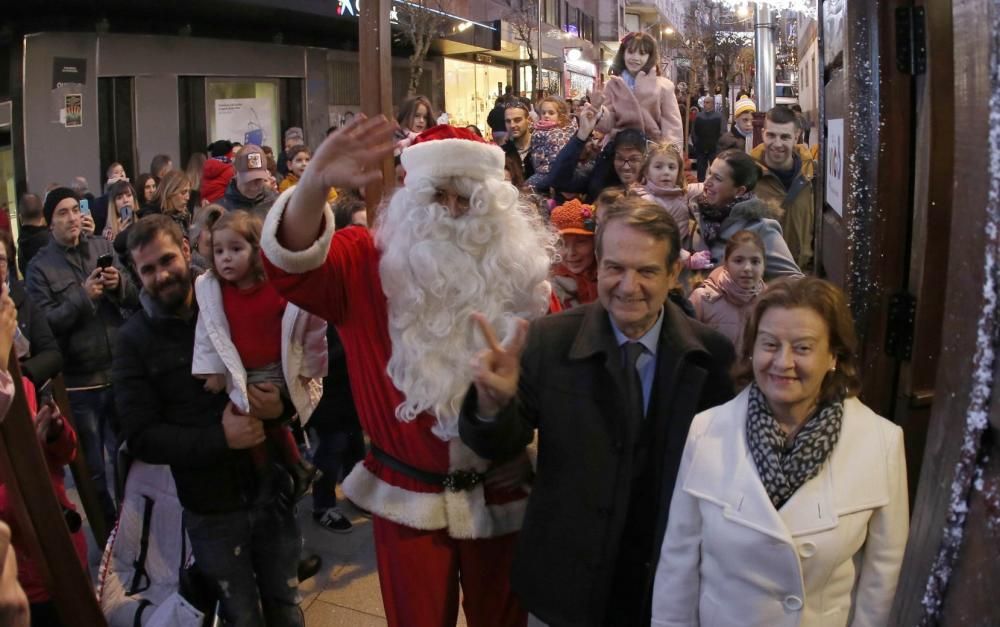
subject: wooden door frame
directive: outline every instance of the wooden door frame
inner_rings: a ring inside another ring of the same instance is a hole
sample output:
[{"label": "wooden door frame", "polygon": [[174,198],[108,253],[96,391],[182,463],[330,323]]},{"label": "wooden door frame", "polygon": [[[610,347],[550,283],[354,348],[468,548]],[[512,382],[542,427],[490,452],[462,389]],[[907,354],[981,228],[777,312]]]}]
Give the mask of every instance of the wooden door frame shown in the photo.
[{"label": "wooden door frame", "polygon": [[[954,39],[954,206],[961,209],[952,215],[944,318],[946,335],[937,371],[936,387],[938,391],[934,402],[907,549],[890,624],[961,624],[962,602],[954,601],[950,621],[943,618],[948,608],[945,599],[970,593],[962,585],[950,590],[948,573],[962,582],[988,588],[978,598],[995,593],[995,581],[978,573],[972,577],[969,562],[997,571],[995,556],[962,549],[987,522],[983,518],[966,516],[979,491],[973,487],[976,473],[982,469],[985,446],[996,446],[996,434],[1000,421],[1000,388],[997,384],[998,370],[990,348],[996,348],[1000,334],[1000,316],[996,301],[1000,269],[997,264],[1000,253],[997,231],[1000,226],[1000,202],[989,197],[991,186],[1000,186],[1000,174],[991,174],[990,111],[1000,106],[1000,81],[989,57],[1000,52],[1000,44],[992,33],[998,17],[997,0],[953,0],[952,12]],[[993,618],[999,611],[991,598]]]}]

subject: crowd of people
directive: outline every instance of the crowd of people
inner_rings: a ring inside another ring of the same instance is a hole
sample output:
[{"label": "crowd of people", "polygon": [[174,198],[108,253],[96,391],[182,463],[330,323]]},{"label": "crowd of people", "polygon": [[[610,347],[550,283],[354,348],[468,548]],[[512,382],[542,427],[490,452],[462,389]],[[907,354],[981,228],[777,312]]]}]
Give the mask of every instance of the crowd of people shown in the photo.
[{"label": "crowd of people", "polygon": [[[303,555],[296,504],[311,491],[314,524],[337,534],[353,529],[337,502],[337,487],[372,520],[382,598],[390,626],[454,626],[460,604],[471,627],[545,625],[886,625],[907,536],[907,492],[901,430],[860,403],[856,340],[843,292],[806,272],[812,268],[812,153],[800,143],[800,118],[782,106],[759,115],[749,96],[738,100],[729,132],[709,104],[697,117],[690,154],[674,84],[660,73],[657,43],[646,33],[632,33],[623,41],[604,90],[570,106],[563,99],[500,97],[484,132],[437,123],[432,101],[420,95],[401,104],[396,121],[358,116],[310,147],[301,128],[286,129],[280,150],[215,140],[181,172],[162,154],[133,183],[120,163],[109,166],[103,195],[95,198],[81,181],[21,199],[17,247],[8,235],[0,252],[0,405],[8,405],[15,390],[6,359],[16,354],[55,482],[78,444],[109,522],[121,513],[108,467],[123,447],[133,459],[170,467],[195,562],[227,626],[303,626],[297,583],[315,571],[315,556]],[[32,625],[59,625],[47,589],[30,579],[32,557],[0,527],[0,587],[15,569],[28,596],[0,594],[0,616],[30,603]],[[395,157],[397,186],[368,226],[363,191]],[[58,372],[66,379],[75,430],[41,391]],[[302,454],[302,430],[313,430],[317,444]],[[4,493],[0,491],[0,515],[12,523]]]}]

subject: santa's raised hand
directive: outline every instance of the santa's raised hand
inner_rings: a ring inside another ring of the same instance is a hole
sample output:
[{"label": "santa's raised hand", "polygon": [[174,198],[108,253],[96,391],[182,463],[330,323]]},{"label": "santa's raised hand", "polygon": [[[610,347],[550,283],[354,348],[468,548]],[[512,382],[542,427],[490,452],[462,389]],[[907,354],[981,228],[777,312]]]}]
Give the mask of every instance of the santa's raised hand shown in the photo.
[{"label": "santa's raised hand", "polygon": [[304,250],[314,242],[320,227],[330,187],[361,188],[381,178],[380,162],[391,154],[393,149],[392,135],[397,125],[382,116],[369,119],[360,114],[350,123],[329,135],[315,151],[300,181],[295,187],[279,229],[279,238],[287,249],[295,251]]},{"label": "santa's raised hand", "polygon": [[528,322],[522,319],[518,321],[515,331],[502,345],[498,340],[495,331],[482,313],[475,313],[471,316],[482,332],[488,347],[475,356],[472,363],[473,381],[477,390],[479,416],[494,416],[502,409],[507,406],[517,393],[520,370],[520,359],[526,343],[528,327]]},{"label": "santa's raised hand", "polygon": [[332,187],[361,188],[381,177],[380,162],[392,153],[393,145],[393,135],[396,125],[382,115],[367,119],[364,115],[359,115],[351,122],[329,135],[319,146],[312,157],[303,176],[303,182],[312,173],[328,189]]}]

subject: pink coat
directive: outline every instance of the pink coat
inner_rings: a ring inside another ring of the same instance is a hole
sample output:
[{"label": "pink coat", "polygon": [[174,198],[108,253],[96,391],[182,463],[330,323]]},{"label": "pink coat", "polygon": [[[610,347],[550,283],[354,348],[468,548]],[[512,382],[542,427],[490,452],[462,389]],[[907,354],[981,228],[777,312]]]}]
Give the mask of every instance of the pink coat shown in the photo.
[{"label": "pink coat", "polygon": [[755,289],[747,290],[741,287],[733,280],[725,266],[720,266],[714,270],[704,282],[691,293],[690,300],[696,312],[696,319],[725,335],[732,341],[738,352],[743,339],[744,329],[758,296],[763,292],[765,285],[763,281],[759,282]]},{"label": "pink coat", "polygon": [[664,188],[648,182],[640,186],[636,186],[635,190],[641,198],[655,202],[666,210],[674,219],[677,224],[682,247],[690,250],[690,245],[692,225],[695,219],[689,208],[690,201],[693,197],[692,193],[684,189],[678,188]]},{"label": "pink coat", "polygon": [[671,143],[683,150],[683,126],[675,94],[674,85],[669,79],[640,71],[636,77],[634,93],[621,77],[614,76],[609,79],[604,88],[603,95],[603,102],[606,112],[597,126],[597,130],[608,133],[609,142],[617,132],[627,128],[635,128],[643,131],[647,138],[658,143]]}]

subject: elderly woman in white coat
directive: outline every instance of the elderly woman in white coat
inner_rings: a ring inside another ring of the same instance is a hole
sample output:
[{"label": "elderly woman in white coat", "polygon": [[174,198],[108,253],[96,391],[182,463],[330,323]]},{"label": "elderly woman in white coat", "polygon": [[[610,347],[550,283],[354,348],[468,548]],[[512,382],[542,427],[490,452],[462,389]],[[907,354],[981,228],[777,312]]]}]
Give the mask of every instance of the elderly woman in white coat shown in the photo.
[{"label": "elderly woman in white coat", "polygon": [[908,500],[902,430],[874,413],[855,397],[860,386],[853,357],[856,341],[843,293],[824,280],[809,278],[778,280],[762,295],[749,321],[740,352],[749,385],[734,400],[695,416],[684,451],[654,584],[652,625],[657,627],[706,626],[827,627],[887,625],[908,533]]}]

